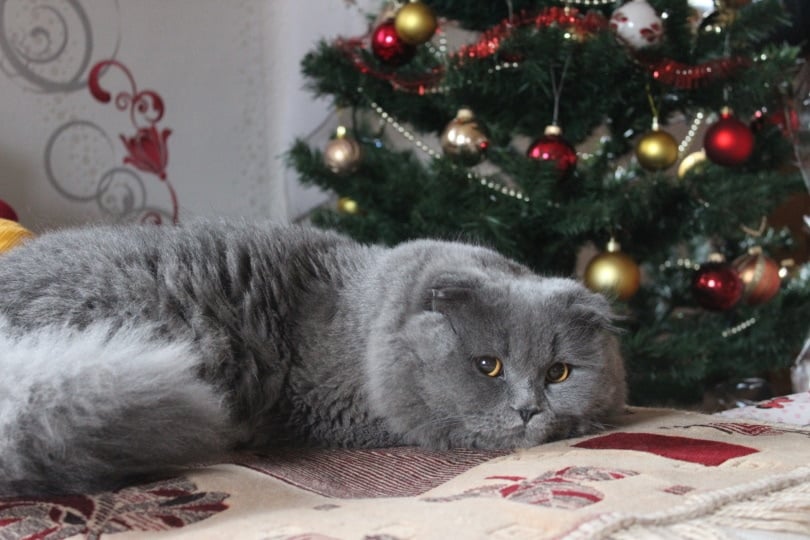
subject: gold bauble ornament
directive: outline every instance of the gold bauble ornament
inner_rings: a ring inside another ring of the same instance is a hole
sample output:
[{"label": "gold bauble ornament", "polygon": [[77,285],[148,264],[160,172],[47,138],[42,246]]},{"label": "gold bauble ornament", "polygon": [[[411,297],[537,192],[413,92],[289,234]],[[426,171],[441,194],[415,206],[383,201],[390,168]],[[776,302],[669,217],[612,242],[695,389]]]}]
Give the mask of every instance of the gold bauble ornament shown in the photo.
[{"label": "gold bauble ornament", "polygon": [[737,258],[732,263],[743,283],[743,293],[742,300],[749,305],[757,305],[765,303],[778,294],[781,286],[780,265],[764,254],[759,246],[751,247],[747,254]]},{"label": "gold bauble ornament", "polygon": [[484,158],[489,145],[489,141],[485,133],[476,120],[472,111],[467,108],[462,108],[457,113],[456,117],[448,123],[441,135],[441,147],[446,155],[467,165],[474,165],[481,162]]},{"label": "gold bauble ornament", "polygon": [[438,25],[437,19],[431,8],[419,0],[413,0],[399,9],[394,20],[395,31],[402,41],[411,45],[418,45],[427,42],[434,34]]},{"label": "gold bauble ornament", "polygon": [[652,130],[644,134],[638,141],[636,145],[635,152],[637,158],[642,167],[651,171],[656,171],[663,170],[673,165],[678,160],[678,143],[672,135],[660,129],[657,120],[653,120]]},{"label": "gold bauble ornament", "polygon": [[632,297],[637,291],[640,285],[640,269],[632,258],[621,251],[620,245],[612,238],[608,243],[605,251],[595,256],[586,266],[584,274],[584,283],[591,290],[615,297],[624,301]]},{"label": "gold bauble ornament", "polygon": [[692,153],[683,158],[678,168],[677,175],[679,179],[683,178],[691,171],[698,173],[705,167],[707,157],[704,151],[700,150]]},{"label": "gold bauble ornament", "polygon": [[337,202],[337,208],[340,213],[351,215],[356,215],[359,211],[359,206],[357,202],[349,197],[340,197]]},{"label": "gold bauble ornament", "polygon": [[34,234],[15,221],[0,218],[0,253],[9,250],[34,237]]},{"label": "gold bauble ornament", "polygon": [[336,137],[328,142],[323,155],[324,163],[333,173],[342,175],[352,173],[359,167],[362,156],[362,150],[360,144],[354,139],[348,135],[344,126],[337,127]]}]

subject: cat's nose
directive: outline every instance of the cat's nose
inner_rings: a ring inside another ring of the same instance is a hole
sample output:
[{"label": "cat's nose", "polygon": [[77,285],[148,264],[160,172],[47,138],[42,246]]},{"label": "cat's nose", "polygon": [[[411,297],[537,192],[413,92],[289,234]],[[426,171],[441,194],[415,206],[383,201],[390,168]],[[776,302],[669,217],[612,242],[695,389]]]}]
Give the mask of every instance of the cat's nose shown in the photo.
[{"label": "cat's nose", "polygon": [[531,418],[540,412],[539,408],[533,407],[531,408],[526,408],[518,409],[518,412],[524,423],[528,423]]}]

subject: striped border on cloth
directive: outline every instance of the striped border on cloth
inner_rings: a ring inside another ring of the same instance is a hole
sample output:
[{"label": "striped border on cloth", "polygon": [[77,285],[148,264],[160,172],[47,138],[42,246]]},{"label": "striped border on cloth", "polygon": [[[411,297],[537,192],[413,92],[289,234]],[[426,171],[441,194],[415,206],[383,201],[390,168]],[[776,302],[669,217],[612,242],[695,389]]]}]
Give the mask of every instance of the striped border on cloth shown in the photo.
[{"label": "striped border on cloth", "polygon": [[505,455],[510,452],[461,449],[442,451],[429,451],[412,447],[396,447],[380,449],[287,449],[276,451],[268,455],[258,455],[249,460],[241,460],[238,464],[266,474],[294,486],[326,497],[348,499],[398,497],[411,497],[420,495],[491,459]]}]

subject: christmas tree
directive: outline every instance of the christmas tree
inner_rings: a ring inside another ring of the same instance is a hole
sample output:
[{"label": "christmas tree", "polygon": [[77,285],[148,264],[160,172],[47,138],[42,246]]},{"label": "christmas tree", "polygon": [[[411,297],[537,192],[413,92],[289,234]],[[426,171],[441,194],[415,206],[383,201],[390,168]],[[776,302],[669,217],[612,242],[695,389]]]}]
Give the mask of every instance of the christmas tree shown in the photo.
[{"label": "christmas tree", "polygon": [[339,229],[362,241],[391,244],[419,237],[472,240],[494,248],[545,275],[578,275],[588,286],[611,297],[620,315],[632,403],[696,403],[710,386],[739,377],[761,376],[788,367],[800,350],[810,322],[810,281],[807,266],[782,264],[791,236],[771,226],[766,218],[788,195],[805,190],[795,159],[798,126],[794,82],[801,50],[773,38],[791,22],[780,0],[718,0],[714,9],[702,12],[686,0],[581,0],[562,3],[546,0],[479,1],[427,0],[388,3],[369,17],[369,34],[321,43],[303,59],[303,70],[315,95],[330,96],[346,123],[332,141],[318,149],[298,140],[288,155],[303,180],[330,190],[340,197],[338,208],[323,208],[312,216],[317,225]]}]

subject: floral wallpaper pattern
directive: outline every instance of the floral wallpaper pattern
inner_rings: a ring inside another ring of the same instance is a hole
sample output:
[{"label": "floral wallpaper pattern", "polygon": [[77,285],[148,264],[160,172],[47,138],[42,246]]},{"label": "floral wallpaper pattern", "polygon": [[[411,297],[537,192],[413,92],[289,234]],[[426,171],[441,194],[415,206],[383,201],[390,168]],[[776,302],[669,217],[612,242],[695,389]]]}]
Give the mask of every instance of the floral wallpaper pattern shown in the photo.
[{"label": "floral wallpaper pattern", "polygon": [[352,7],[333,0],[230,0],[140,0],[0,0],[0,163],[0,198],[16,210],[22,224],[37,233],[51,228],[97,222],[133,222],[168,223],[202,215],[281,221],[296,220],[328,197],[320,191],[300,186],[285,160],[285,152],[299,136],[326,142],[334,129],[324,121],[335,117],[332,104],[305,91],[299,61],[319,39],[358,33],[368,24],[360,4],[377,5],[377,0],[359,0]]},{"label": "floral wallpaper pattern", "polygon": [[[115,58],[120,49],[120,29],[111,45],[110,58],[98,61],[97,28],[91,15],[99,17],[98,7],[106,7],[104,25],[121,18],[118,0],[0,0],[0,70],[26,92],[54,95],[89,91],[100,104],[108,103],[112,98],[99,81],[107,70],[114,68],[124,72],[130,88],[118,91],[114,103],[119,110],[128,109],[136,132],[134,136],[120,136],[127,154],[122,163],[117,160],[122,148],[115,145],[106,127],[87,119],[77,118],[65,121],[56,126],[45,142],[43,150],[43,165],[48,181],[60,196],[74,203],[92,203],[108,221],[136,221],[160,223],[166,220],[178,222],[178,196],[167,178],[166,168],[168,161],[167,140],[170,130],[155,127],[164,114],[163,101],[155,91],[138,91],[130,70]],[[148,205],[146,181],[141,173],[155,173],[168,189],[169,207]],[[76,162],[95,166],[76,167]]]}]

